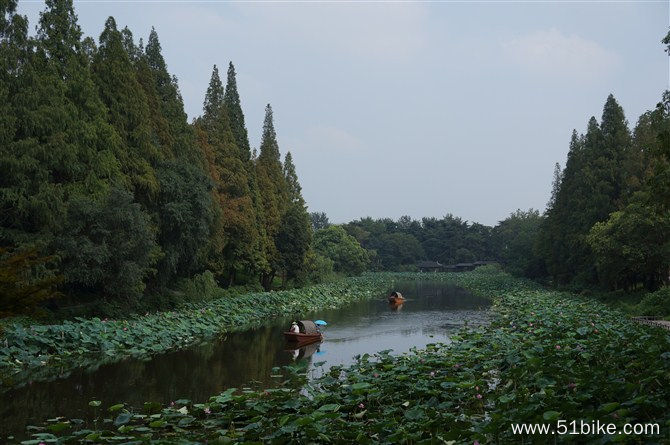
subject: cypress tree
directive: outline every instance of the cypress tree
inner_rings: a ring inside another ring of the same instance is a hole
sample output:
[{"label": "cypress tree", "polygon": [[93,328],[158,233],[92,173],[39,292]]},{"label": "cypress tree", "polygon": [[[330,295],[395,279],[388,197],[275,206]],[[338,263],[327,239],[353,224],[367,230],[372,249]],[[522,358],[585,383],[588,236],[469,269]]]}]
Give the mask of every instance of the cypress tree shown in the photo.
[{"label": "cypress tree", "polygon": [[121,138],[121,143],[117,154],[123,173],[128,177],[131,189],[137,200],[147,206],[154,202],[158,191],[158,182],[154,168],[160,157],[159,149],[152,143],[150,113],[144,90],[137,79],[136,71],[126,50],[129,43],[117,28],[115,20],[110,16],[100,37],[99,49],[95,55],[92,67],[93,74],[100,96],[107,108],[107,121],[112,124]]},{"label": "cypress tree", "polygon": [[204,168],[204,160],[196,146],[193,130],[188,123],[176,77],[170,75],[163,55],[157,32],[152,27],[145,51],[146,61],[153,75],[156,92],[159,99],[159,111],[166,119],[173,142],[173,151],[176,157],[200,166]]},{"label": "cypress tree", "polygon": [[266,268],[267,262],[265,255],[267,239],[263,222],[263,206],[260,195],[254,162],[256,156],[251,152],[244,115],[241,106],[241,102],[237,86],[236,74],[234,66],[230,61],[227,73],[227,78],[224,99],[224,104],[227,111],[232,132],[238,149],[239,155],[245,167],[248,179],[249,191],[252,200],[255,219],[254,229],[255,239],[253,244],[254,250],[255,266],[253,270],[257,271]]},{"label": "cypress tree", "polygon": [[547,213],[551,212],[556,203],[556,200],[560,190],[562,175],[560,164],[557,162],[554,169],[550,199],[547,205]]},{"label": "cypress tree", "polygon": [[215,194],[220,211],[220,230],[216,233],[223,238],[214,242],[214,246],[220,246],[220,251],[213,252],[211,264],[221,278],[225,276],[229,284],[233,283],[238,272],[253,271],[258,263],[258,243],[259,237],[256,227],[256,217],[245,162],[242,158],[230,125],[229,114],[224,102],[224,90],[216,65],[214,67],[203,105],[204,113],[196,125],[203,130],[207,146],[203,146],[215,186]]},{"label": "cypress tree", "polygon": [[605,103],[601,125],[593,116],[589,121],[586,136],[580,137],[573,133],[568,157],[560,186],[553,206],[547,214],[547,219],[543,225],[541,243],[549,273],[560,283],[574,283],[584,286],[592,285],[598,282],[593,254],[587,239],[590,229],[597,223],[606,220],[611,213],[619,209],[630,198],[632,191],[629,180],[634,154],[631,144],[631,137],[623,111],[611,94]]},{"label": "cypress tree", "polygon": [[264,222],[263,226],[267,237],[265,256],[268,262],[268,267],[261,274],[261,283],[265,289],[270,289],[272,282],[277,271],[281,269],[281,259],[276,244],[277,236],[281,223],[281,219],[286,209],[288,194],[285,178],[283,172],[273,119],[272,107],[268,103],[266,107],[263,128],[263,133],[260,148],[260,152],[256,161],[256,167],[259,190],[262,203]]},{"label": "cypress tree", "polygon": [[230,61],[227,73],[227,80],[224,98],[224,102],[228,115],[231,129],[235,138],[236,144],[242,155],[243,161],[248,161],[252,158],[248,138],[248,134],[242,109],[239,94],[237,88],[236,75],[234,65]]},{"label": "cypress tree", "polygon": [[288,198],[287,207],[282,216],[276,240],[276,245],[280,255],[282,268],[283,284],[289,279],[296,278],[305,266],[306,256],[311,244],[312,238],[311,220],[301,193],[301,189],[292,159],[291,153],[287,152],[283,167],[284,178]]},{"label": "cypress tree", "polygon": [[[92,290],[110,296],[104,282],[114,276],[115,260],[124,260],[124,269],[133,273],[123,277],[126,287],[118,287],[124,297],[136,296],[134,290],[141,288],[155,261],[152,233],[141,226],[146,221],[141,215],[134,225],[117,225],[119,219],[107,218],[96,220],[97,215],[106,214],[112,208],[119,214],[125,210],[111,195],[125,181],[117,159],[122,141],[112,126],[107,123],[107,111],[100,99],[90,71],[90,45],[84,45],[71,0],[48,0],[46,10],[41,14],[35,51],[26,67],[24,82],[15,98],[18,125],[12,150],[35,160],[21,173],[20,190],[28,197],[17,227],[39,235],[29,237],[44,246],[48,253],[56,253],[60,259],[66,286],[72,290]],[[140,255],[128,248],[134,242],[145,247]],[[100,234],[114,232],[118,245],[110,242]],[[92,211],[81,214],[75,210],[81,202]],[[114,259],[108,254],[111,247],[115,252]],[[103,273],[93,273],[94,268]]]},{"label": "cypress tree", "polygon": [[290,203],[295,203],[304,206],[305,203],[301,193],[301,187],[299,183],[297,175],[290,151],[285,156],[283,167],[284,177],[287,190],[287,196]]}]

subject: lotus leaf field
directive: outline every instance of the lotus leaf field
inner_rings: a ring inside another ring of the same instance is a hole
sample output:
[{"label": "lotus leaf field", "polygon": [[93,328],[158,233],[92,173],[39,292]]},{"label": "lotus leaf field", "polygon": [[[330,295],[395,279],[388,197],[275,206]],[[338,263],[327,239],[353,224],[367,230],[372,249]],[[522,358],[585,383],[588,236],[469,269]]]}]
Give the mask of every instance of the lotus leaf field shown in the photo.
[{"label": "lotus leaf field", "polygon": [[200,304],[192,304],[177,312],[164,312],[135,317],[124,320],[78,319],[54,325],[35,325],[28,327],[17,323],[6,326],[0,337],[0,375],[4,390],[28,381],[44,380],[63,376],[74,367],[94,367],[128,357],[140,357],[188,346],[236,330],[244,330],[276,317],[304,314],[319,309],[340,307],[365,298],[379,297],[389,283],[388,276],[368,275],[288,291],[266,292],[226,297]]},{"label": "lotus leaf field", "polygon": [[[165,407],[149,401],[142,407],[123,406],[101,407],[97,401],[90,402],[100,419],[92,425],[76,419],[53,419],[40,427],[33,427],[33,442],[92,443],[408,443],[553,443],[564,440],[578,442],[670,443],[668,432],[670,425],[670,337],[667,331],[634,323],[627,316],[602,304],[570,294],[547,290],[527,281],[519,280],[488,266],[472,272],[434,276],[493,299],[492,320],[489,326],[462,330],[449,345],[429,345],[427,349],[396,356],[385,351],[360,357],[356,365],[346,369],[335,367],[318,379],[307,383],[299,369],[277,370],[278,387],[270,389],[232,389],[203,401],[178,400]],[[660,436],[513,436],[511,423],[556,423],[557,419],[607,422],[622,426],[626,423],[659,423]],[[346,283],[373,292],[396,278],[409,279],[420,274],[371,275]],[[113,334],[121,334],[124,324],[115,324]],[[82,322],[83,326],[98,326],[99,321]],[[289,304],[278,294],[274,303]],[[177,323],[169,315],[162,315],[167,323]],[[188,331],[188,335],[197,336],[200,331]],[[171,336],[169,342],[176,343],[180,340]],[[305,385],[300,391],[295,380]]]}]

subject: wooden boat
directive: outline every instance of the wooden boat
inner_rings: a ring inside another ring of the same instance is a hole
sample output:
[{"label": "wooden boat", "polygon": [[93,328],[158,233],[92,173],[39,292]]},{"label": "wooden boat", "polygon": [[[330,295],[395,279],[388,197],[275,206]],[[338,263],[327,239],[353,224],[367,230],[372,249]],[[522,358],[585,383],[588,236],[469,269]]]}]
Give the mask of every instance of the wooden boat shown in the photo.
[{"label": "wooden boat", "polygon": [[296,333],[296,332],[287,331],[283,332],[286,342],[306,344],[322,340],[323,336],[315,324],[309,320],[302,320],[297,322],[300,332]]},{"label": "wooden boat", "polygon": [[393,291],[388,298],[389,303],[394,304],[402,304],[405,300],[401,293],[399,292]]}]

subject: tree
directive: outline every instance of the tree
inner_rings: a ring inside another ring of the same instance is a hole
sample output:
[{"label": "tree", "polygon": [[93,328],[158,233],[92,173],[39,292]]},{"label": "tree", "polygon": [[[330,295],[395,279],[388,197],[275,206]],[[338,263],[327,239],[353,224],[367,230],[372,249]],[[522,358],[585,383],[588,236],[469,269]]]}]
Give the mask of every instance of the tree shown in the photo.
[{"label": "tree", "polygon": [[276,242],[281,259],[281,267],[284,285],[287,280],[296,278],[306,267],[306,255],[310,248],[312,240],[312,232],[309,217],[303,206],[296,203],[292,203],[282,217],[281,223]]},{"label": "tree", "polygon": [[544,218],[537,210],[530,209],[526,211],[518,210],[502,221],[493,229],[497,250],[497,257],[504,266],[506,270],[515,275],[538,278],[544,275],[543,259],[537,253],[536,245]]},{"label": "tree", "polygon": [[296,278],[306,266],[306,256],[312,241],[312,235],[311,220],[301,193],[301,189],[290,152],[285,155],[283,167],[284,178],[287,190],[288,203],[287,208],[282,217],[276,243],[281,259],[284,282],[288,279]]},{"label": "tree", "polygon": [[203,139],[199,139],[215,188],[214,195],[218,205],[219,229],[216,233],[219,239],[214,242],[215,249],[210,254],[210,266],[220,278],[226,278],[228,284],[232,284],[238,271],[254,271],[260,261],[261,247],[253,198],[251,193],[247,167],[237,146],[230,125],[228,113],[224,103],[224,90],[216,66],[214,66],[210,82],[203,105],[204,112],[202,117],[196,122],[196,126],[201,129]]},{"label": "tree", "polygon": [[130,188],[138,202],[141,202],[147,209],[155,201],[159,188],[154,167],[160,158],[159,148],[153,144],[151,127],[150,112],[144,90],[138,80],[136,71],[126,50],[127,43],[117,27],[114,19],[110,16],[105,23],[105,27],[100,37],[99,47],[93,58],[92,69],[93,77],[98,87],[98,94],[107,108],[107,122],[113,125],[120,139],[116,156],[120,162],[122,171],[128,179]]},{"label": "tree", "polygon": [[195,166],[174,161],[165,161],[157,171],[160,193],[157,203],[160,230],[158,236],[158,241],[163,253],[157,266],[159,283],[164,286],[175,276],[186,277],[201,271],[206,263],[211,231],[215,214],[210,193],[212,188],[211,181]]},{"label": "tree", "polygon": [[269,103],[266,108],[259,156],[256,161],[256,171],[263,212],[263,227],[268,240],[264,243],[267,262],[267,268],[261,272],[261,283],[266,290],[268,290],[276,273],[281,267],[281,259],[276,244],[277,235],[281,224],[281,218],[285,211],[288,200],[288,190],[281,162],[274,126],[272,109]]},{"label": "tree", "polygon": [[241,106],[241,102],[237,87],[236,75],[234,66],[231,61],[228,66],[226,87],[223,101],[227,111],[231,129],[237,146],[242,156],[242,160],[246,161],[250,161],[251,155],[247,129],[245,123],[244,115]]},{"label": "tree", "polygon": [[165,60],[162,55],[162,50],[156,30],[152,27],[145,51],[146,61],[153,76],[154,84],[158,99],[158,109],[167,122],[168,130],[171,136],[173,152],[176,157],[204,168],[204,160],[201,153],[197,148],[195,142],[195,136],[192,128],[188,123],[176,77],[169,74]]},{"label": "tree", "polygon": [[286,153],[283,165],[283,171],[287,192],[287,196],[290,203],[304,206],[305,203],[301,193],[302,189],[299,183],[297,175],[290,151]]},{"label": "tree", "polygon": [[[116,155],[119,151],[120,139],[114,128],[107,123],[107,111],[100,99],[90,71],[90,58],[81,39],[81,32],[70,0],[49,0],[41,15],[36,39],[28,42],[19,30],[19,21],[12,17],[16,32],[12,39],[17,66],[7,84],[10,88],[7,104],[11,106],[13,128],[2,145],[0,155],[3,165],[1,204],[3,215],[0,219],[2,244],[24,251],[36,249],[43,255],[56,258],[47,267],[59,268],[59,260],[67,254],[60,248],[59,235],[70,230],[68,212],[73,203],[84,198],[102,203],[112,186],[125,182]],[[120,236],[130,235],[133,228],[122,226],[116,229]],[[78,243],[88,242],[86,233],[76,233]],[[79,263],[76,267],[85,268],[87,264]]]},{"label": "tree", "polygon": [[330,223],[328,218],[325,212],[311,212],[310,217],[313,231],[315,231],[329,227]]},{"label": "tree", "polygon": [[550,212],[554,208],[559,193],[562,179],[562,173],[561,168],[558,162],[555,165],[553,176],[552,187],[550,198],[546,208],[546,213]]},{"label": "tree", "polygon": [[386,233],[381,236],[375,246],[375,250],[384,270],[400,270],[402,266],[413,265],[425,257],[424,251],[420,243],[413,235],[405,233],[396,232],[392,233]]},{"label": "tree", "polygon": [[592,285],[598,282],[594,257],[586,237],[594,224],[606,220],[610,214],[625,205],[635,189],[629,180],[635,156],[623,109],[610,94],[605,104],[600,125],[593,116],[589,122],[586,136],[580,137],[573,131],[567,162],[552,206],[547,210],[547,217],[540,236],[540,249],[543,253],[548,271],[557,283],[572,283],[584,286]]},{"label": "tree", "polygon": [[104,200],[97,200],[86,197],[80,197],[73,201],[68,209],[67,224],[55,243],[62,256],[62,268],[65,284],[72,290],[99,293],[129,303],[141,298],[145,288],[145,279],[155,271],[154,266],[160,253],[156,243],[150,220],[139,204],[134,202],[131,194],[121,188],[113,188]]},{"label": "tree", "polygon": [[656,211],[655,206],[648,201],[648,196],[640,192],[623,210],[612,213],[606,221],[595,224],[589,234],[588,241],[594,252],[599,276],[602,284],[611,289],[623,288],[629,290],[638,283],[643,283],[648,290],[654,291],[666,280],[670,261],[670,213]]},{"label": "tree", "polygon": [[340,226],[331,226],[315,233],[314,240],[314,248],[317,253],[333,261],[334,269],[337,272],[349,275],[356,275],[362,273],[369,266],[369,256],[366,250],[351,236]]}]

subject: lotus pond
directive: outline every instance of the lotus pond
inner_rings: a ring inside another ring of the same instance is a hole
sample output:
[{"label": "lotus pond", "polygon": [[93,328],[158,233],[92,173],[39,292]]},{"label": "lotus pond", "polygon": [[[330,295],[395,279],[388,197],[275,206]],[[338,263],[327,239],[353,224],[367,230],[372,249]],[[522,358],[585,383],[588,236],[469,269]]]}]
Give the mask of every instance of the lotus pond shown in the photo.
[{"label": "lotus pond", "polygon": [[[34,438],[26,443],[261,443],[553,443],[566,441],[580,443],[670,443],[670,336],[667,331],[635,323],[624,314],[595,301],[567,293],[546,290],[533,283],[516,279],[489,266],[469,273],[439,275],[434,278],[465,288],[474,295],[491,297],[490,323],[464,329],[449,336],[447,344],[436,336],[422,349],[394,355],[385,351],[362,355],[351,365],[336,365],[309,381],[309,371],[296,365],[273,368],[270,382],[260,387],[230,388],[198,400],[176,400],[161,404],[146,396],[144,404],[90,402],[89,414],[96,421],[65,416],[51,419],[30,428]],[[621,428],[626,424],[652,423],[660,426],[659,435],[514,436],[511,423],[541,423],[555,426],[560,421],[606,422]],[[416,279],[416,275],[407,274],[384,279]]]},{"label": "lotus pond", "polygon": [[[322,376],[331,365],[347,366],[355,363],[357,355],[370,354],[385,349],[400,353],[435,342],[449,343],[449,336],[466,325],[477,326],[486,323],[488,319],[485,309],[490,303],[489,299],[474,295],[441,279],[436,280],[386,276],[382,290],[342,308],[314,310],[302,315],[311,319],[323,318],[329,322],[324,341],[293,350],[284,341],[281,334],[292,318],[280,317],[255,328],[226,334],[186,348],[157,355],[98,362],[85,367],[71,368],[46,380],[29,382],[5,391],[0,409],[2,436],[26,439],[25,427],[58,416],[81,419],[89,425],[99,412],[88,404],[93,401],[99,402],[101,407],[117,406],[121,401],[125,406],[142,408],[146,401],[168,406],[173,402],[188,400],[207,401],[211,395],[233,387],[276,388],[287,387],[300,388],[304,383],[302,378],[291,379],[290,385],[272,368],[290,365],[301,367],[299,376],[314,379]],[[408,300],[403,306],[390,307],[384,297],[388,285],[395,279],[394,289],[402,292]]]}]

